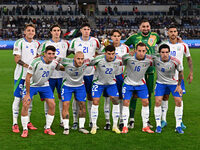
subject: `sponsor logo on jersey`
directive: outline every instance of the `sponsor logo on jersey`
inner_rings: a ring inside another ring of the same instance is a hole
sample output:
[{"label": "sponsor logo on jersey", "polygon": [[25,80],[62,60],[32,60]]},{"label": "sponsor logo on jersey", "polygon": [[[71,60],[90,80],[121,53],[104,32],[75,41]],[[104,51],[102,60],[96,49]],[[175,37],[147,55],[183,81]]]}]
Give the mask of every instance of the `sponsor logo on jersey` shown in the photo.
[{"label": "sponsor logo on jersey", "polygon": [[158,64],[157,62],[157,66],[160,66],[159,62]]},{"label": "sponsor logo on jersey", "polygon": [[43,68],[40,68],[40,70],[43,70]]},{"label": "sponsor logo on jersey", "polygon": [[82,46],[82,44],[77,45],[80,46]]},{"label": "sponsor logo on jersey", "polygon": [[25,47],[28,48],[28,46]]},{"label": "sponsor logo on jersey", "polygon": [[100,66],[103,67],[107,67],[104,65]]},{"label": "sponsor logo on jersey", "polygon": [[161,68],[161,71],[164,72],[165,72],[165,68]]},{"label": "sponsor logo on jersey", "polygon": [[135,63],[133,61],[131,64],[135,65]]},{"label": "sponsor logo on jersey", "polygon": [[74,70],[70,68],[69,71],[73,71]]}]

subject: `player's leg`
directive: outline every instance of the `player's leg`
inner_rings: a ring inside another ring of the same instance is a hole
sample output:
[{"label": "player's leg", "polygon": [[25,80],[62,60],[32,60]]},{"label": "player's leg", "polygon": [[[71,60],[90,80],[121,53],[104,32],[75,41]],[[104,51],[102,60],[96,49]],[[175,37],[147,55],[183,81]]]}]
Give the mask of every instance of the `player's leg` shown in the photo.
[{"label": "player's leg", "polygon": [[98,110],[100,98],[102,93],[104,89],[104,85],[93,84],[92,89],[92,94],[93,102],[91,110],[91,114],[92,124],[91,134],[96,134],[97,126]]},{"label": "player's leg", "polygon": [[[181,85],[182,91],[183,89],[183,94],[187,94],[186,93],[185,87],[184,80],[182,80]],[[186,127],[183,123],[183,121],[181,124],[181,128],[184,129],[186,129]],[[181,104],[182,110],[183,112],[183,96],[182,98]]]},{"label": "player's leg", "polygon": [[51,86],[46,86],[48,87],[39,87],[39,90],[38,91],[40,95],[40,98],[45,99],[45,100],[47,104],[49,109],[48,110],[46,117],[46,124],[44,132],[45,134],[54,135],[56,134],[51,130],[51,126],[53,122],[55,113],[55,99],[52,91],[50,87]]},{"label": "player's leg", "polygon": [[74,96],[72,104],[73,118],[73,124],[72,128],[73,130],[77,130],[78,128],[78,116],[79,108],[78,103],[75,97],[76,96]]},{"label": "player's leg", "polygon": [[143,126],[142,131],[145,132],[150,133],[154,133],[150,128],[148,124],[149,120],[149,102],[148,98],[149,94],[148,93],[148,89],[146,85],[146,84],[139,86],[135,86],[135,88],[137,92],[138,97],[140,97],[142,102],[142,108],[141,113],[143,124]]},{"label": "player's leg", "polygon": [[33,95],[37,94],[38,90],[39,89],[30,87],[30,94],[28,95],[26,95],[26,89],[24,89],[23,93],[23,97],[22,104],[23,102],[21,113],[21,121],[23,129],[23,134],[22,132],[21,137],[25,137],[24,138],[28,136],[28,126],[27,126],[29,121],[28,110],[29,107],[32,100]]},{"label": "player's leg", "polygon": [[85,86],[83,85],[79,87],[76,87],[75,90],[75,96],[78,102],[79,108],[79,131],[85,134],[87,134],[90,132],[86,130],[85,127],[86,110],[86,93]]},{"label": "player's leg", "polygon": [[162,117],[161,122],[161,128],[165,128],[163,127],[167,126],[167,120],[166,120],[168,108],[168,102],[170,91],[166,93],[165,94],[163,97],[163,98],[161,105],[162,113],[161,119]]},{"label": "player's leg", "polygon": [[181,94],[180,96],[178,92],[174,92],[177,86],[178,85],[169,85],[170,90],[174,98],[175,102],[175,113],[176,123],[176,127],[175,131],[179,133],[179,134],[183,134],[184,132],[181,127],[183,112],[183,110],[181,106],[182,102],[181,103],[182,99]]},{"label": "player's leg", "polygon": [[106,125],[104,127],[105,130],[110,130],[110,97],[108,95],[106,90],[103,91],[104,103],[104,112],[106,123]]},{"label": "player's leg", "polygon": [[123,101],[122,92],[122,88],[124,80],[123,78],[123,74],[118,75],[116,77],[116,81],[117,87],[119,94],[119,105],[120,109],[119,120],[120,118],[119,124],[119,128],[122,129],[124,125],[123,124],[122,112],[123,106]]},{"label": "player's leg", "polygon": [[[56,85],[56,80],[52,78],[49,79],[49,84],[52,92],[54,93],[54,92]],[[44,107],[45,117],[48,113],[48,108],[49,110],[48,105],[45,100],[44,105]]]},{"label": "player's leg", "polygon": [[21,121],[23,129],[23,131],[21,135],[21,137],[25,138],[26,137],[28,136],[28,127],[27,126],[29,121],[28,110],[29,106],[31,102],[31,100],[30,95],[29,97],[25,97],[22,102],[23,104],[21,112]]},{"label": "player's leg", "polygon": [[87,104],[87,106],[89,118],[89,126],[92,127],[91,111],[91,110],[93,102],[91,92],[92,94],[92,87],[93,75],[89,76],[84,76],[84,80],[87,96],[87,101],[88,99]]},{"label": "player's leg", "polygon": [[118,123],[120,111],[119,102],[119,94],[118,92],[117,85],[115,84],[111,85],[107,85],[106,87],[106,90],[108,94],[109,95],[111,100],[113,104],[112,112],[113,124],[112,131],[113,131],[118,134],[121,133],[120,130],[119,130],[117,125]]},{"label": "player's leg", "polygon": [[131,97],[134,90],[133,86],[124,84],[122,88],[123,101],[123,105],[122,114],[124,126],[122,130],[122,133],[127,133],[128,131],[128,127],[129,111],[129,106]]},{"label": "player's leg", "polygon": [[137,99],[136,97],[132,96],[130,102],[130,119],[128,127],[130,128],[134,128],[134,120],[135,122],[134,118],[136,109]]},{"label": "player's leg", "polygon": [[29,120],[28,125],[28,129],[33,130],[37,130],[37,129],[30,121],[30,119],[32,111],[32,100],[29,106],[28,112]]},{"label": "player's leg", "polygon": [[13,121],[12,131],[16,133],[17,133],[21,132],[19,130],[18,122],[18,119],[20,104],[22,98],[22,94],[24,85],[24,80],[20,79],[22,80],[18,79],[20,80],[15,80],[14,83],[14,100],[12,105]]},{"label": "player's leg", "polygon": [[58,78],[57,80],[56,78],[56,87],[58,95],[59,101],[59,105],[60,119],[60,126],[63,127],[63,123],[62,112],[62,108],[63,106],[61,98],[61,90],[62,82],[62,78]]},{"label": "player's leg", "polygon": [[69,112],[70,102],[72,95],[73,89],[74,88],[70,87],[64,85],[62,88],[61,96],[63,105],[62,113],[63,123],[64,129],[63,134],[68,135],[69,133]]},{"label": "player's leg", "polygon": [[[145,74],[145,78],[148,89],[149,97],[148,99],[149,103],[149,117],[151,113],[151,98],[154,88],[154,73],[148,73],[150,74]],[[151,128],[153,128],[153,127],[150,122],[149,120],[148,122],[148,126]]]},{"label": "player's leg", "polygon": [[163,97],[165,94],[166,93],[171,94],[167,92],[170,90],[168,90],[167,85],[163,84],[156,83],[155,92],[155,103],[154,112],[156,123],[156,131],[154,132],[159,133],[161,133],[162,129],[161,126],[162,128],[161,120],[162,110],[161,106],[163,98]]}]

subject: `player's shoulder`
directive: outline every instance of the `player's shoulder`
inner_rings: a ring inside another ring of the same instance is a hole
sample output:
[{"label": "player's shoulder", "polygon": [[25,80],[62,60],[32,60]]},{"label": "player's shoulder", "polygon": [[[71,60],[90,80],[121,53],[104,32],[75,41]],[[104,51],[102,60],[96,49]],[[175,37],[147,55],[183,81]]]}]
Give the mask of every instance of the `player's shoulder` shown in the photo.
[{"label": "player's shoulder", "polygon": [[34,58],[31,63],[32,67],[33,66],[37,63],[41,62],[42,60],[41,56],[42,57],[41,55],[40,57]]},{"label": "player's shoulder", "polygon": [[155,35],[157,36],[159,35],[155,32],[151,32],[151,35]]},{"label": "player's shoulder", "polygon": [[16,40],[14,44],[16,46],[18,46],[21,42],[25,41],[24,38],[19,38],[21,39]]},{"label": "player's shoulder", "polygon": [[104,59],[105,57],[105,55],[103,54],[101,55],[99,55],[94,58],[95,61],[100,61]]},{"label": "player's shoulder", "polygon": [[151,55],[146,54],[146,59],[152,60],[153,59]]},{"label": "player's shoulder", "polygon": [[181,62],[176,58],[172,56],[169,56],[172,58],[170,58],[172,62],[176,63],[177,64],[181,64]]},{"label": "player's shoulder", "polygon": [[40,42],[38,40],[34,39],[33,42],[39,46],[40,46]]}]

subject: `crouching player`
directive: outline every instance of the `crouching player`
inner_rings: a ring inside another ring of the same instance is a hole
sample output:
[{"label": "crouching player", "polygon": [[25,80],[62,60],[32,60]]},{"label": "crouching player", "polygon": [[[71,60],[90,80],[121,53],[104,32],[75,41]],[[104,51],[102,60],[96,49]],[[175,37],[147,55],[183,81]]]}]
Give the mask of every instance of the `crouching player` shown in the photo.
[{"label": "crouching player", "polygon": [[96,134],[97,128],[98,108],[99,103],[102,92],[105,90],[109,96],[113,104],[112,114],[113,120],[113,126],[112,130],[116,133],[121,133],[117,126],[118,121],[119,117],[119,104],[118,100],[119,95],[117,87],[116,82],[115,74],[119,67],[122,64],[120,60],[116,59],[115,51],[115,47],[111,45],[110,45],[106,47],[105,48],[105,54],[103,55],[98,56],[90,62],[90,65],[95,65],[96,67],[93,80],[92,92],[93,102],[91,110],[92,124],[91,134]]},{"label": "crouching player", "polygon": [[123,63],[126,67],[126,69],[124,79],[124,84],[122,90],[123,100],[123,105],[122,114],[124,123],[124,127],[123,128],[122,133],[127,133],[128,131],[128,126],[127,128],[129,116],[129,108],[130,100],[132,96],[134,91],[136,92],[138,97],[141,98],[142,102],[142,109],[141,113],[143,124],[142,132],[154,133],[150,128],[148,125],[149,117],[149,103],[148,98],[149,94],[148,93],[148,89],[144,77],[145,73],[149,67],[150,66],[152,66],[153,61],[151,57],[148,55],[146,55],[147,51],[147,47],[144,43],[140,43],[136,45],[136,47],[135,54],[132,56],[128,54],[127,54],[122,57]]},{"label": "crouching player", "polygon": [[54,96],[48,82],[49,78],[52,73],[56,68],[58,66],[58,62],[54,60],[55,58],[55,54],[56,50],[54,46],[47,46],[44,53],[44,56],[39,57],[33,60],[29,66],[28,69],[25,81],[26,83],[26,89],[24,89],[23,94],[23,104],[21,112],[21,121],[23,128],[23,132],[21,136],[21,137],[25,137],[24,138],[28,136],[28,130],[27,125],[29,120],[28,113],[28,109],[30,104],[32,100],[33,95],[35,95],[39,93],[41,98],[46,100],[45,101],[47,102],[49,108],[48,113],[46,117],[46,127],[44,131],[45,134],[54,135],[56,134],[50,128],[54,119],[55,109],[55,105]]},{"label": "crouching player", "polygon": [[79,108],[79,131],[85,134],[90,133],[84,128],[86,113],[86,91],[83,78],[87,65],[85,64],[84,63],[84,53],[80,51],[79,51],[75,53],[74,59],[66,58],[62,58],[61,63],[65,68],[62,68],[65,70],[65,74],[64,78],[63,83],[64,84],[62,88],[61,96],[63,104],[63,109],[62,113],[64,128],[64,132],[62,133],[68,135],[69,133],[69,110],[70,102],[72,95],[73,92],[75,97],[75,98],[78,102]]},{"label": "crouching player", "polygon": [[[170,52],[170,48],[167,44],[163,44],[159,47],[159,51],[160,57],[156,58],[155,57],[154,63],[156,68],[157,74],[156,86],[155,91],[155,106],[154,111],[156,123],[156,131],[157,133],[161,133],[162,128],[161,127],[161,113],[162,113],[161,109],[161,105],[163,98],[163,97],[166,92],[166,91],[170,91],[172,94],[174,98],[175,102],[175,113],[176,123],[176,127],[175,131],[179,133],[179,134],[183,134],[184,133],[181,127],[182,117],[183,111],[182,113],[181,102],[182,98],[181,97],[183,92],[181,88],[181,83],[183,76],[183,71],[182,73],[183,68],[179,60],[174,57],[170,56],[169,57]],[[175,73],[176,69],[179,73],[178,83],[175,79]]]}]

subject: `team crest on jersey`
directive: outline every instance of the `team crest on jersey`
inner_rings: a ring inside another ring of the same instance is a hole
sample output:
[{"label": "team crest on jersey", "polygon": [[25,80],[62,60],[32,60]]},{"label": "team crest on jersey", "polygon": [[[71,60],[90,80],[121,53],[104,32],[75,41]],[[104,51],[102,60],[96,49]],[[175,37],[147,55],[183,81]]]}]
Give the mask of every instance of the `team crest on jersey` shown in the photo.
[{"label": "team crest on jersey", "polygon": [[177,51],[181,51],[181,47],[179,46],[177,49]]},{"label": "team crest on jersey", "polygon": [[152,45],[154,41],[154,39],[152,38],[150,38],[149,41]]},{"label": "team crest on jersey", "polygon": [[65,49],[65,45],[61,45],[63,46],[61,47]]}]

